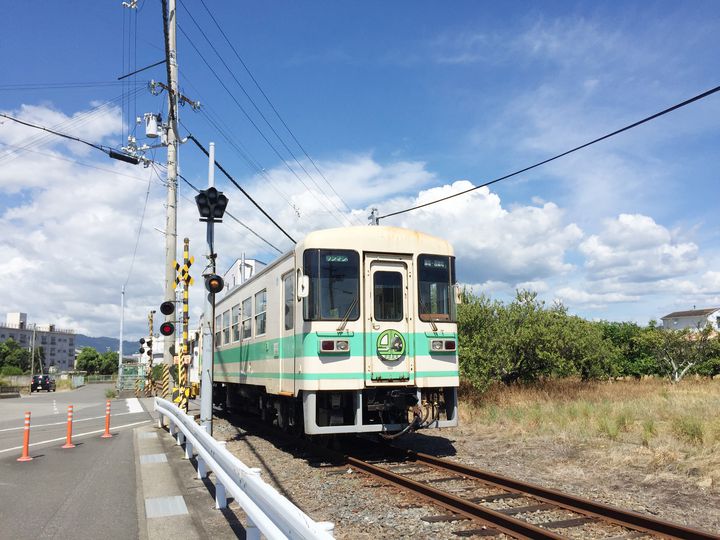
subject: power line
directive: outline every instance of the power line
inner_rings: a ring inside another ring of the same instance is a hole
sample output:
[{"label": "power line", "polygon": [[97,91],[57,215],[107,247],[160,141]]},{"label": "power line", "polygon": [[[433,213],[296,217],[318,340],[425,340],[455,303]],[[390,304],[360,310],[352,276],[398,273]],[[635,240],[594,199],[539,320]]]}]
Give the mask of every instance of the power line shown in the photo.
[{"label": "power line", "polygon": [[290,128],[265,92],[225,33],[216,19],[203,0],[200,0],[203,6],[225,40],[261,94],[297,145],[306,157],[312,164],[315,169],[343,204],[348,211],[352,211],[349,206],[339,194],[331,183],[326,177],[313,159],[308,153]]},{"label": "power line", "polygon": [[[247,230],[256,237],[282,255],[283,252],[278,248],[236,217],[229,212],[225,210],[225,215],[231,218]],[[178,177],[186,183],[190,187],[194,190],[199,193],[201,191],[183,176],[179,174]]]},{"label": "power line", "polygon": [[[299,210],[288,197],[276,184],[270,175],[268,175],[263,166],[238,142],[233,139],[228,133],[228,129],[224,128],[220,125],[222,121],[218,118],[213,118],[209,113],[209,108],[206,104],[200,111],[207,122],[217,130],[230,145],[241,157],[252,171],[266,179],[270,185],[278,194],[291,208],[296,215],[300,216]],[[189,132],[190,131],[181,121],[181,125]]]},{"label": "power line", "polygon": [[[103,82],[78,82],[56,83],[19,83],[0,85],[0,91],[18,91],[60,89],[68,89],[89,88],[104,87],[123,86],[123,81],[105,81]],[[139,85],[145,86],[146,82],[136,83],[129,83]]]},{"label": "power line", "polygon": [[[293,168],[292,169],[274,144],[270,141],[263,131],[259,127],[246,110],[229,89],[198,48],[179,24],[178,28],[217,80],[241,111],[254,128],[278,157],[292,175],[311,193],[313,193],[308,186],[297,173]],[[348,219],[340,213],[339,215],[341,219]]]},{"label": "power line", "polygon": [[645,118],[605,135],[544,160],[519,170],[474,187],[462,191],[439,199],[402,210],[386,214],[377,218],[377,220],[386,218],[405,213],[435,204],[457,197],[478,189],[492,185],[506,179],[520,174],[570,154],[604,140],[641,125],[652,120],[714,94],[720,91],[720,86],[711,89]]},{"label": "power line", "polygon": [[0,142],[4,146],[12,148],[18,151],[28,152],[45,156],[52,159],[68,162],[88,168],[105,172],[118,176],[140,181],[145,182],[145,178],[121,173],[114,170],[96,166],[91,164],[46,152],[42,152],[37,150],[33,150],[28,148],[19,147],[2,142]]},{"label": "power line", "polygon": [[[53,129],[67,129],[71,127],[79,126],[87,121],[93,116],[102,112],[113,104],[125,98],[124,94],[96,106],[86,111],[69,118],[66,120],[52,126]],[[34,145],[41,144],[50,137],[47,135],[37,135],[25,138],[20,144],[26,149]],[[15,158],[20,154],[15,150],[10,152],[0,155],[0,162],[8,162]],[[132,93],[139,93],[142,89],[136,89]]]},{"label": "power line", "polygon": [[128,275],[123,288],[127,287],[129,281],[131,276],[136,256],[143,225],[145,215],[150,192],[151,185],[152,179],[152,171],[160,178],[155,167],[153,167],[149,178],[146,192],[145,197],[143,209],[141,214],[139,226],[133,253],[131,261],[131,264],[129,268]]},{"label": "power line", "polygon": [[[250,196],[220,164],[215,159],[214,163],[218,168],[245,196],[262,214],[266,217],[289,239],[295,244],[297,243],[262,207]],[[189,135],[188,139],[192,140],[197,147],[209,158],[209,153],[205,148],[193,135]]]},{"label": "power line", "polygon": [[60,137],[78,142],[99,150],[107,154],[112,158],[135,164],[139,164],[139,159],[133,156],[119,152],[110,147],[90,142],[86,140],[41,126],[20,120],[4,113],[0,113],[0,116],[25,126],[44,131]]},{"label": "power line", "polygon": [[238,79],[230,67],[201,27],[190,11],[181,3],[183,8],[193,23],[235,82],[252,105],[255,110],[298,166],[328,202],[337,210],[340,217],[349,223],[351,222],[325,193],[305,167],[298,159],[285,141],[270,122],[247,91],[244,86]]}]

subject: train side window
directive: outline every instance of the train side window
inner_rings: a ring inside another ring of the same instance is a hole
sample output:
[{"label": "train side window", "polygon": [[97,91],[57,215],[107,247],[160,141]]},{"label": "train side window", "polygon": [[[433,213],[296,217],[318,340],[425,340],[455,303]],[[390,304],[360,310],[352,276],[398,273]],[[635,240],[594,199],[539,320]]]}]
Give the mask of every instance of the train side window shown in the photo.
[{"label": "train side window", "polygon": [[283,278],[284,302],[284,330],[292,330],[294,326],[294,309],[295,281],[294,276],[291,272]]},{"label": "train side window", "polygon": [[222,327],[221,323],[222,319],[221,315],[217,315],[215,319],[215,346],[218,347],[222,345],[221,337],[222,335]]},{"label": "train side window", "polygon": [[231,342],[230,337],[230,310],[223,312],[222,318],[223,338],[223,344],[228,344]]},{"label": "train side window", "polygon": [[232,336],[232,341],[235,342],[239,341],[240,337],[239,322],[239,318],[240,306],[239,304],[231,307],[231,314]]},{"label": "train side window", "polygon": [[252,333],[251,325],[252,317],[252,299],[248,298],[242,301],[242,339],[246,339],[251,337]]},{"label": "train side window", "polygon": [[255,335],[258,336],[266,333],[266,315],[267,297],[267,293],[265,289],[255,294]]}]

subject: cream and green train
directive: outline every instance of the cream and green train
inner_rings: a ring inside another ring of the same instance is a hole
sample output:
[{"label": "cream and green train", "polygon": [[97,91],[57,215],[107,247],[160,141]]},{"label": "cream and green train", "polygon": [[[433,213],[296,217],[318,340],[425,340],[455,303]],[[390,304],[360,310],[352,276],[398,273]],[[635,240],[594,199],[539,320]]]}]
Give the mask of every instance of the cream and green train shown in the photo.
[{"label": "cream and green train", "polygon": [[243,283],[229,290],[216,305],[214,371],[215,396],[231,406],[259,409],[263,417],[287,429],[302,431],[311,435],[366,432],[395,433],[427,427],[457,426],[457,398],[458,376],[455,264],[452,247],[444,240],[415,231],[383,226],[327,229],[311,233],[292,250]]}]

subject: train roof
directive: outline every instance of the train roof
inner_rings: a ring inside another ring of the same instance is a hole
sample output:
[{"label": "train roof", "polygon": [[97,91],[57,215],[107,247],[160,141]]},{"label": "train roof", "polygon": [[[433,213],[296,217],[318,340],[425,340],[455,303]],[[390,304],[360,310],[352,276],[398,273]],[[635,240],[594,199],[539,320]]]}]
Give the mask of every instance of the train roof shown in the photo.
[{"label": "train roof", "polygon": [[344,249],[356,249],[361,251],[403,253],[429,253],[441,255],[454,255],[453,247],[448,241],[425,233],[409,229],[389,226],[359,226],[328,229],[311,232],[296,246],[300,250],[311,248]]}]

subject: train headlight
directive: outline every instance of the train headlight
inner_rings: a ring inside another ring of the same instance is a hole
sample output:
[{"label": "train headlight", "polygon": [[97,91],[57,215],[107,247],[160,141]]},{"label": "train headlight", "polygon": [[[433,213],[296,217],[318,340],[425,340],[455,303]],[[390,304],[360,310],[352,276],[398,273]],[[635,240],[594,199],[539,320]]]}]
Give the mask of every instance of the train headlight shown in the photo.
[{"label": "train headlight", "polygon": [[431,343],[431,349],[434,351],[442,351],[443,349],[443,342],[439,340],[433,340]]},{"label": "train headlight", "polygon": [[350,345],[348,340],[324,339],[319,342],[319,354],[338,353],[348,353],[350,349]]},{"label": "train headlight", "polygon": [[452,351],[456,350],[456,342],[453,340],[448,340],[444,342],[444,346],[445,350]]}]

